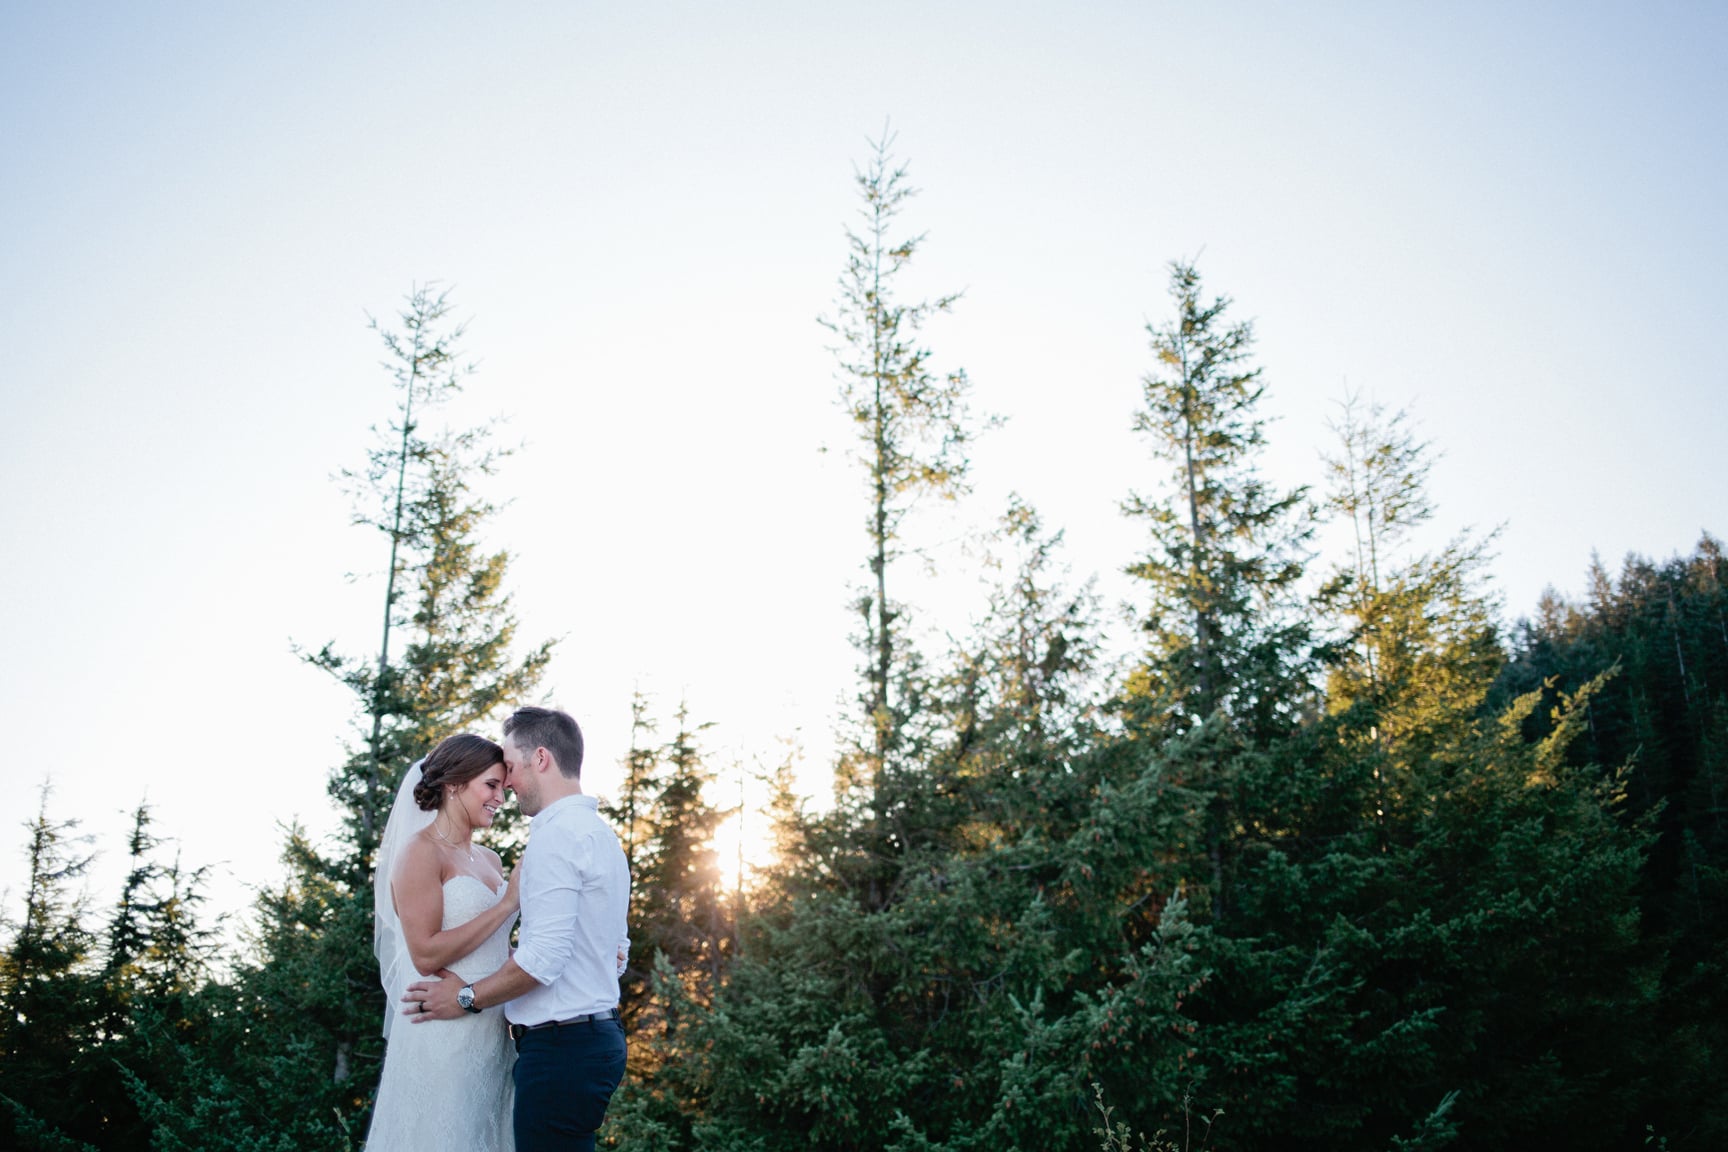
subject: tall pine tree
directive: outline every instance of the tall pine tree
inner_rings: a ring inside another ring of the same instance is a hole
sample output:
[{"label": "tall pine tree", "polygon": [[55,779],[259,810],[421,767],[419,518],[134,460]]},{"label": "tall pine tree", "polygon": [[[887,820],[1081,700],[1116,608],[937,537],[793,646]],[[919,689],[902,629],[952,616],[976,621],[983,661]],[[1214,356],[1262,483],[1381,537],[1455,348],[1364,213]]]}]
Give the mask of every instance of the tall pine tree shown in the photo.
[{"label": "tall pine tree", "polygon": [[99,1046],[103,1013],[95,967],[98,939],[86,923],[88,909],[80,884],[93,858],[74,820],[55,820],[49,814],[50,789],[43,785],[36,817],[27,824],[28,879],[22,920],[5,924],[10,940],[0,959],[0,1134],[6,1147],[70,1148],[99,1138],[106,1126],[100,1103],[89,1083],[77,1084],[92,1072],[87,1055]]},{"label": "tall pine tree", "polygon": [[343,835],[327,848],[294,831],[285,847],[286,878],[260,898],[252,952],[225,993],[235,1000],[227,1011],[259,1020],[260,1026],[227,1037],[234,1049],[223,1065],[198,1066],[198,1053],[185,1054],[202,1075],[176,1098],[150,1100],[158,1125],[189,1145],[231,1148],[269,1147],[284,1132],[301,1147],[349,1147],[364,1133],[383,1053],[379,1025],[385,1007],[372,951],[373,857],[396,786],[409,765],[453,732],[490,725],[507,705],[533,696],[550,656],[551,643],[514,655],[516,624],[504,586],[509,554],[485,548],[480,537],[495,509],[478,488],[503,457],[490,445],[488,428],[428,430],[427,415],[461,386],[460,326],[451,323],[449,295],[422,288],[410,293],[393,330],[379,327],[397,393],[396,409],[363,468],[349,475],[357,490],[356,523],[379,531],[387,558],[382,637],[378,657],[347,657],[330,644],[305,658],[353,691],[360,739],[330,778],[329,793],[344,813]]},{"label": "tall pine tree", "polygon": [[970,386],[963,369],[940,375],[932,369],[921,331],[933,316],[951,310],[957,295],[906,303],[897,294],[899,283],[923,241],[922,234],[900,234],[898,220],[916,190],[908,183],[907,170],[892,156],[893,136],[887,132],[871,143],[871,157],[854,178],[860,201],[857,226],[847,228],[848,253],[834,316],[822,323],[839,338],[840,403],[852,422],[858,459],[866,481],[869,585],[857,602],[863,628],[857,639],[864,658],[862,704],[866,729],[857,752],[862,764],[849,764],[844,778],[867,792],[879,823],[884,818],[885,774],[892,770],[910,708],[902,694],[916,665],[908,646],[902,604],[891,595],[890,568],[901,553],[904,517],[921,495],[951,499],[965,491],[968,465],[967,447],[974,433],[968,405]]},{"label": "tall pine tree", "polygon": [[1266,442],[1261,369],[1252,364],[1253,325],[1228,321],[1229,297],[1204,298],[1199,272],[1192,263],[1173,262],[1168,289],[1176,311],[1169,323],[1148,325],[1157,366],[1142,379],[1143,406],[1134,421],[1166,471],[1160,496],[1132,495],[1124,510],[1149,524],[1153,548],[1127,571],[1145,583],[1147,653],[1125,691],[1125,712],[1131,731],[1152,741],[1166,741],[1181,783],[1207,796],[1203,837],[1209,902],[1215,917],[1225,910],[1229,850],[1240,807],[1244,774],[1264,766],[1264,753],[1314,707],[1309,627],[1293,601],[1311,531],[1302,490],[1280,492],[1259,471]]}]

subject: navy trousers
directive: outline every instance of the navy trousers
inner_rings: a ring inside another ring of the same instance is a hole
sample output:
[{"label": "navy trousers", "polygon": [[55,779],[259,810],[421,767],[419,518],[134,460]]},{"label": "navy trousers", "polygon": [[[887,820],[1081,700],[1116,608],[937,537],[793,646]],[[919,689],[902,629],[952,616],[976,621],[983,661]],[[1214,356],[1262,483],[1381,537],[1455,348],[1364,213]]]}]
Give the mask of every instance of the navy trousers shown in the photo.
[{"label": "navy trousers", "polygon": [[603,1121],[610,1098],[624,1075],[627,1047],[621,1021],[612,1018],[526,1031],[516,1042],[518,1056],[514,1069],[514,1133],[517,1152],[594,1152],[596,1131]]}]

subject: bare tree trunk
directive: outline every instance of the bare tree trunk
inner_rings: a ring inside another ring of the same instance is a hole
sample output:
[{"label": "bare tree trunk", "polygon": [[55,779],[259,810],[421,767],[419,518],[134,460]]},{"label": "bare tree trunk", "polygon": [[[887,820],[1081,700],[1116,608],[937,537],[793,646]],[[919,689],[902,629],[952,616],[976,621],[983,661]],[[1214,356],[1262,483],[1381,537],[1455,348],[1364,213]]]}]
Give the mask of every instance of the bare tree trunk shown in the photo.
[{"label": "bare tree trunk", "polygon": [[[383,776],[380,755],[384,702],[383,697],[388,671],[389,648],[399,564],[399,554],[405,499],[406,471],[413,425],[412,416],[415,387],[417,383],[423,342],[421,331],[417,326],[414,335],[413,355],[410,365],[403,410],[402,439],[398,454],[398,468],[392,527],[390,534],[390,553],[380,652],[371,705],[372,727],[369,741],[370,755],[370,786],[374,792],[382,788]],[[361,808],[363,826],[368,837],[374,839],[379,834],[374,827],[370,805]]]},{"label": "bare tree trunk", "polygon": [[[1197,582],[1199,557],[1205,538],[1198,507],[1198,484],[1194,454],[1195,419],[1189,407],[1194,390],[1190,378],[1190,368],[1185,340],[1180,351],[1180,367],[1183,391],[1183,442],[1186,489],[1190,514],[1190,531],[1193,550],[1190,557],[1190,579]],[[1201,711],[1208,716],[1216,706],[1211,665],[1211,625],[1208,612],[1204,605],[1196,605],[1196,646],[1199,657],[1199,673],[1198,682]]]},{"label": "bare tree trunk", "polygon": [[880,796],[891,740],[889,704],[889,684],[892,662],[891,618],[886,591],[887,542],[889,533],[888,502],[889,442],[883,380],[887,368],[883,346],[883,316],[881,266],[886,223],[879,201],[872,217],[872,311],[871,320],[875,453],[873,465],[873,553],[870,564],[875,581],[876,620],[874,626],[876,644],[872,712],[875,754],[873,797],[880,818]]}]

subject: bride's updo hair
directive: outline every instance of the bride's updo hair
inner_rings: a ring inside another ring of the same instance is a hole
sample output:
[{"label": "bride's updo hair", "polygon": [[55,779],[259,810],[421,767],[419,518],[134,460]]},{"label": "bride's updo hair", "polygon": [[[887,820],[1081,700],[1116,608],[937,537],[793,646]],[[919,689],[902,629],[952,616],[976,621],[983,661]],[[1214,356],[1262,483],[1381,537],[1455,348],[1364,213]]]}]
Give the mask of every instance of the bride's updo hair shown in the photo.
[{"label": "bride's updo hair", "polygon": [[420,810],[431,811],[440,808],[448,788],[465,784],[504,760],[501,746],[483,737],[468,732],[447,737],[425,759],[422,765],[422,779],[414,788],[414,799]]}]

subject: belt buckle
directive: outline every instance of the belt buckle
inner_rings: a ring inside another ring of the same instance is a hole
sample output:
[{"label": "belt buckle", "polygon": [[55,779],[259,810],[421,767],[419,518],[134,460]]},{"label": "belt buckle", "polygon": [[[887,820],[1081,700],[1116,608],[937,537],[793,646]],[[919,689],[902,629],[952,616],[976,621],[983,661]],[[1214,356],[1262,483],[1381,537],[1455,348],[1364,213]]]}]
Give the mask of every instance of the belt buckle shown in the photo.
[{"label": "belt buckle", "polygon": [[608,1021],[620,1018],[618,1009],[614,1008],[598,1012],[583,1014],[564,1020],[553,1020],[534,1025],[511,1023],[508,1027],[508,1033],[513,1040],[520,1041],[529,1031],[567,1027],[595,1022]]}]

